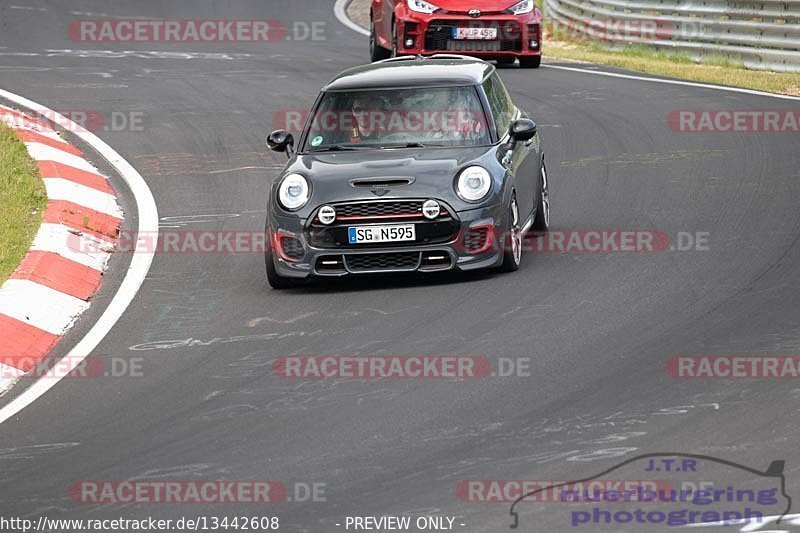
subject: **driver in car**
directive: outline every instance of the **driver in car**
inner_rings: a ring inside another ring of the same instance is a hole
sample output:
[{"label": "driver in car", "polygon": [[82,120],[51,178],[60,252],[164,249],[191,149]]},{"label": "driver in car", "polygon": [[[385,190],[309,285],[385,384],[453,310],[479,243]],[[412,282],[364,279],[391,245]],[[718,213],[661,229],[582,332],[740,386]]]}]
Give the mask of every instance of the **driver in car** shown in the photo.
[{"label": "driver in car", "polygon": [[356,98],[352,104],[352,114],[355,120],[354,126],[351,128],[349,141],[352,143],[368,142],[379,138],[382,132],[377,126],[377,121],[372,119],[371,115],[374,110],[379,109],[379,107],[371,106],[364,99]]}]

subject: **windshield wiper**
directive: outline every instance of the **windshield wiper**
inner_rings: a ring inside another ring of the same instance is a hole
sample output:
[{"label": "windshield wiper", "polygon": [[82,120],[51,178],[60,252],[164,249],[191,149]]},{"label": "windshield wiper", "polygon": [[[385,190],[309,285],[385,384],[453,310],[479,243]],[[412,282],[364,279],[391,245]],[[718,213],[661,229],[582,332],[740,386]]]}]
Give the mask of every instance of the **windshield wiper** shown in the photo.
[{"label": "windshield wiper", "polygon": [[418,142],[411,142],[409,143],[393,145],[381,145],[381,148],[415,148],[436,147],[440,147],[444,145],[438,144],[425,144]]},{"label": "windshield wiper", "polygon": [[340,145],[331,145],[320,148],[309,150],[309,152],[317,152],[338,151],[348,151],[357,150],[357,147],[352,147]]}]

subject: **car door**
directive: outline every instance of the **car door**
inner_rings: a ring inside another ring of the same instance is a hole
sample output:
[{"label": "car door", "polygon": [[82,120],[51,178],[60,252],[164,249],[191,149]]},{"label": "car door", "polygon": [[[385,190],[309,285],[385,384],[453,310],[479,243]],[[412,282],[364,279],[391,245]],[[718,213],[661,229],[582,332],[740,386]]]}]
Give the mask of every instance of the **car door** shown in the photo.
[{"label": "car door", "polygon": [[[538,141],[538,137],[531,141],[517,143],[512,153],[506,155],[504,159],[510,172],[514,177],[514,183],[521,216],[521,223],[525,222],[532,213],[534,208],[536,195],[535,179],[538,174],[538,165],[536,161],[535,152]],[[507,139],[508,131],[511,121],[524,116],[515,106],[496,70],[483,84],[484,91],[494,118],[498,139]]]}]

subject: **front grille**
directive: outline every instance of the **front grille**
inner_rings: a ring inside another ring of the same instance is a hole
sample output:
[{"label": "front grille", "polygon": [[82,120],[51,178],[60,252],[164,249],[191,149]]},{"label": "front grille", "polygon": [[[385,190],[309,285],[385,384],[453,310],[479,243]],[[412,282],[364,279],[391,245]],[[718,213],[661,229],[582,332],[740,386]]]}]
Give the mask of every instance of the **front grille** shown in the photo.
[{"label": "front grille", "polygon": [[497,41],[449,41],[446,46],[448,51],[492,52],[501,50],[500,43]]},{"label": "front grille", "polygon": [[395,253],[353,254],[345,255],[345,259],[348,269],[354,272],[374,272],[394,270],[413,270],[417,268],[420,260],[420,252],[397,252]]},{"label": "front grille", "polygon": [[467,26],[475,23],[452,21],[435,21],[430,24],[425,35],[425,51],[462,51],[485,52],[522,52],[522,37],[520,25],[515,22],[508,22],[488,24],[489,27],[496,27],[498,31],[498,40],[457,40],[452,38],[454,28],[461,26]]},{"label": "front grille", "polygon": [[347,204],[336,206],[337,220],[357,217],[362,218],[381,217],[400,216],[421,215],[422,201],[388,201],[386,202],[368,202]]},{"label": "front grille", "polygon": [[294,260],[301,260],[304,254],[304,248],[302,242],[297,238],[290,236],[282,236],[280,240],[281,248],[285,256]]},{"label": "front grille", "polygon": [[[319,248],[336,249],[354,248],[359,249],[399,246],[407,246],[411,244],[433,244],[451,241],[457,236],[460,224],[449,208],[440,202],[440,215],[432,221],[423,216],[422,211],[423,199],[409,199],[411,200],[360,201],[333,205],[336,210],[336,219],[331,225],[322,224],[315,215],[307,228],[308,245]],[[354,226],[368,225],[370,224],[415,224],[416,240],[412,242],[407,241],[399,242],[349,244],[348,229]]]},{"label": "front grille", "polygon": [[[453,15],[457,15],[468,16],[470,11],[448,10],[441,10],[438,14]],[[509,12],[507,11],[482,11],[481,14],[483,16],[506,14]]]}]

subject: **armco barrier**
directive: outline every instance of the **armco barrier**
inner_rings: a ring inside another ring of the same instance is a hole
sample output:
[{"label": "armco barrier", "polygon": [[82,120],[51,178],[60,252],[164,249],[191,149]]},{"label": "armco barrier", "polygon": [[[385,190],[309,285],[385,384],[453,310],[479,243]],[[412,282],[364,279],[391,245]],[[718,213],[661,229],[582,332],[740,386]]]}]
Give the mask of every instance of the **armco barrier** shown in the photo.
[{"label": "armco barrier", "polygon": [[[659,48],[685,52],[701,60],[709,55],[724,56],[751,69],[800,72],[800,0],[758,0],[752,1],[724,0],[545,0],[545,17],[553,24],[578,32],[588,27],[621,24],[641,25],[642,21],[651,21],[657,28],[645,42]],[[607,31],[606,41],[623,43],[628,40],[625,35],[616,35]]]}]

